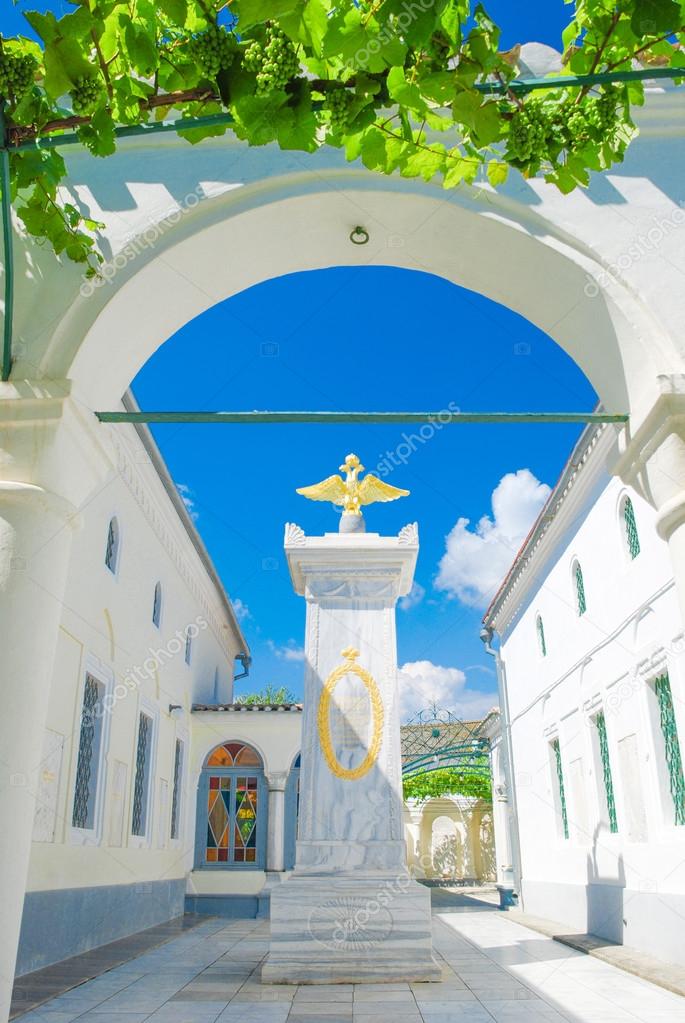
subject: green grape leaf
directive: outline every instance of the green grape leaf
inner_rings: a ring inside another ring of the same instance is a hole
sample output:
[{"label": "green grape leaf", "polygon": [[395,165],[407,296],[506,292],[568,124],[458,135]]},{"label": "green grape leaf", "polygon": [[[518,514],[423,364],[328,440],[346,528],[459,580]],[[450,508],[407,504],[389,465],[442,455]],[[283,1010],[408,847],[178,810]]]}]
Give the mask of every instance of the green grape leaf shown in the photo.
[{"label": "green grape leaf", "polygon": [[636,0],[630,24],[635,35],[639,37],[656,35],[673,30],[681,24],[681,16],[680,5],[674,0]]},{"label": "green grape leaf", "polygon": [[188,13],[187,4],[187,0],[158,0],[158,5],[161,11],[175,24],[181,26],[185,25]]},{"label": "green grape leaf", "polygon": [[65,93],[70,91],[76,79],[92,72],[92,67],[84,55],[82,48],[75,40],[57,38],[46,46],[44,58],[46,71],[45,82],[45,88],[47,93],[56,99]]},{"label": "green grape leaf", "polygon": [[231,6],[231,10],[238,18],[239,32],[244,32],[251,27],[269,21],[275,21],[293,12],[298,4],[299,0],[237,0]]},{"label": "green grape leaf", "polygon": [[409,152],[401,163],[401,174],[406,177],[416,177],[421,176],[425,181],[429,181],[438,173],[442,171],[445,165],[445,147],[441,145],[434,145],[428,148],[415,148],[413,152]]},{"label": "green grape leaf", "polygon": [[423,114],[427,109],[419,88],[416,84],[407,82],[404,67],[392,67],[388,73],[387,78],[387,86],[391,98],[401,105],[419,113]]},{"label": "green grape leaf", "polygon": [[505,183],[508,177],[509,167],[507,163],[502,161],[490,160],[487,166],[487,175],[489,183],[494,187],[501,184]]}]

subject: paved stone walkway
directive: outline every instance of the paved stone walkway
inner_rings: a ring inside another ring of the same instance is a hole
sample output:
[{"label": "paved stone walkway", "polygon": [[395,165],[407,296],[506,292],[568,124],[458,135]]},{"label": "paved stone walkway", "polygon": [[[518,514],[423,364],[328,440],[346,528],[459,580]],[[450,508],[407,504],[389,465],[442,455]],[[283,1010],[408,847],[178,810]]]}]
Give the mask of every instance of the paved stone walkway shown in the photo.
[{"label": "paved stone walkway", "polygon": [[435,907],[435,949],[443,967],[443,983],[419,984],[300,986],[261,986],[258,968],[268,948],[268,923],[257,921],[224,921],[214,918],[18,1018],[24,1023],[213,1023],[431,1023],[615,1023],[684,1023],[685,999],[581,953],[569,949],[514,922],[489,905],[464,898],[452,905]]}]

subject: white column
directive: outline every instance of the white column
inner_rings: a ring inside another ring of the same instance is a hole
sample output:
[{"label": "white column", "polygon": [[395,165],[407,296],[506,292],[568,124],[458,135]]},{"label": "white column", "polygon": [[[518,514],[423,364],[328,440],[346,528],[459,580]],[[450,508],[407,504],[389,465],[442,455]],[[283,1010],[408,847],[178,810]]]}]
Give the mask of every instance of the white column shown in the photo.
[{"label": "white column", "polygon": [[283,872],[285,863],[284,856],[285,824],[285,791],[288,774],[283,772],[270,774],[267,777],[268,789],[268,827],[267,860],[266,868],[268,872]]},{"label": "white column", "polygon": [[29,862],[35,802],[35,775],[38,769],[47,714],[49,691],[69,555],[73,509],[59,498],[32,484],[5,480],[0,482],[0,643],[2,710],[0,717],[0,879],[0,903],[2,907],[2,927],[0,931],[0,1019],[7,1019],[15,966]]},{"label": "white column", "polygon": [[271,935],[269,955],[262,968],[262,980],[271,983],[350,983],[438,979],[440,972],[432,954],[429,892],[408,876],[402,814],[402,776],[395,615],[396,601],[410,590],[418,551],[418,528],[406,527],[395,537],[360,532],[307,537],[297,525],[286,527],[286,551],[295,591],[306,598],[305,673],[299,828],[295,868],[291,876],[271,892]]},{"label": "white column", "polygon": [[657,529],[660,536],[669,544],[674,576],[682,613],[685,620],[685,375],[672,375],[659,378],[662,394],[632,436],[626,430],[619,440],[620,454],[611,470],[644,496],[657,511]]},{"label": "white column", "polygon": [[40,763],[57,639],[73,532],[80,520],[76,509],[106,471],[112,471],[100,448],[90,447],[82,412],[70,407],[66,418],[68,384],[59,381],[34,383],[22,381],[21,387],[0,383],[0,691],[3,697],[0,718],[0,899],[2,922],[0,930],[0,1022],[8,1016],[29,864],[35,803],[35,781]]}]

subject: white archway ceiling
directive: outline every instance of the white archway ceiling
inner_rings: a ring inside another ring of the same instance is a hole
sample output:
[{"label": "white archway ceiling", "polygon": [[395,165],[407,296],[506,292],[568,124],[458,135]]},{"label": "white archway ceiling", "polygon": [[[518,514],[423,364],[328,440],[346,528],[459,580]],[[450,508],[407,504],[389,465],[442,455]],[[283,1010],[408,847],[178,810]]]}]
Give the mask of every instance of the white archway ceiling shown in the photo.
[{"label": "white archway ceiling", "polygon": [[[309,155],[246,147],[227,136],[194,148],[177,139],[127,140],[116,157],[101,162],[74,150],[68,153],[74,192],[94,217],[105,221],[104,249],[121,269],[109,268],[113,279],[89,297],[78,295],[82,281],[74,267],[57,265],[50,254],[32,249],[19,252],[17,309],[18,371],[72,379],[75,394],[91,408],[113,408],[137,370],[172,333],[210,306],[260,281],[290,272],[341,265],[393,265],[434,273],[509,306],[546,331],[578,362],[610,411],[630,411],[636,421],[656,396],[656,375],[679,371],[685,253],[680,237],[685,219],[679,200],[685,122],[675,93],[661,90],[649,97],[643,133],[622,173],[596,178],[590,191],[565,197],[543,182],[516,178],[496,195],[490,188],[444,192],[438,186],[375,175],[345,163],[335,150]],[[348,234],[357,223],[369,230],[369,245],[353,247]],[[651,230],[655,241],[635,253],[635,244]]]}]

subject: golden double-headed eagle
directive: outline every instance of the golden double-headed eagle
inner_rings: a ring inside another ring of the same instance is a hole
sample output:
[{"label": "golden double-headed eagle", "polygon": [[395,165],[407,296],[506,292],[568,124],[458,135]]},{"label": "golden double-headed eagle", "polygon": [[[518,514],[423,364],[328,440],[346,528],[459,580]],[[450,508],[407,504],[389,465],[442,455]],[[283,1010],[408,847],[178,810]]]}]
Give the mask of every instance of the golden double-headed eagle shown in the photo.
[{"label": "golden double-headed eagle", "polygon": [[367,474],[363,480],[359,481],[359,474],[366,470],[357,455],[349,454],[339,469],[346,474],[344,479],[334,474],[317,484],[296,489],[297,493],[311,500],[326,501],[342,506],[344,514],[361,516],[361,506],[379,502],[387,502],[409,495],[409,491],[389,485],[372,474]]}]

